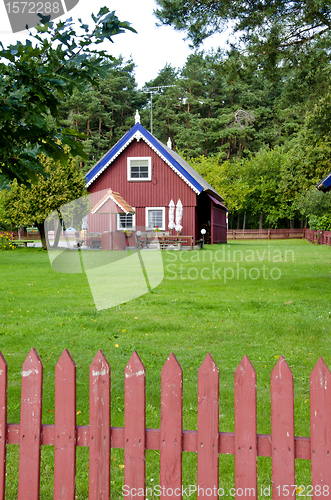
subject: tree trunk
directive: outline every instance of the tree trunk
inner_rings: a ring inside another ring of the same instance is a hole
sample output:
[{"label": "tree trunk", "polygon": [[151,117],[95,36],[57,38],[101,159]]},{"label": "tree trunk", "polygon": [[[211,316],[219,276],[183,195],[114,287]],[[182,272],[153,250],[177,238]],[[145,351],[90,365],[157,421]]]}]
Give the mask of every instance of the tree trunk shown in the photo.
[{"label": "tree trunk", "polygon": [[229,145],[227,153],[227,160],[229,160],[231,152],[231,138],[229,144]]},{"label": "tree trunk", "polygon": [[237,220],[237,230],[241,229],[240,228],[240,214],[238,211]]},{"label": "tree trunk", "polygon": [[244,213],[243,226],[243,230],[244,232],[246,228],[246,224],[247,216],[246,211]]},{"label": "tree trunk", "polygon": [[47,250],[47,245],[49,245],[48,239],[48,235],[45,232],[44,225],[43,221],[42,223],[38,224],[37,225],[40,234],[41,240],[42,248],[46,250]]},{"label": "tree trunk", "polygon": [[259,230],[262,231],[263,227],[263,212],[260,213],[259,224]]},{"label": "tree trunk", "polygon": [[295,219],[293,218],[291,219],[290,220],[290,229],[294,229],[295,221]]},{"label": "tree trunk", "polygon": [[54,240],[53,247],[53,248],[57,248],[58,246],[60,236],[62,227],[62,220],[63,219],[59,218],[59,224],[58,222],[55,236]]}]

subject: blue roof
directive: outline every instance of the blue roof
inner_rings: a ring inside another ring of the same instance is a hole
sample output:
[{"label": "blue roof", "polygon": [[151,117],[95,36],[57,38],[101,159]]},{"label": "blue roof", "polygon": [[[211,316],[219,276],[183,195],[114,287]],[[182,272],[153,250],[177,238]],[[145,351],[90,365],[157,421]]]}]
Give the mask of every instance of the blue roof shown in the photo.
[{"label": "blue roof", "polygon": [[328,189],[331,185],[331,171],[327,176],[320,181],[316,186],[319,189]]},{"label": "blue roof", "polygon": [[100,171],[104,170],[107,164],[111,163],[112,159],[124,148],[130,143],[134,135],[138,132],[173,166],[176,171],[180,174],[200,193],[206,189],[214,191],[219,196],[217,192],[196,172],[181,158],[180,164],[174,152],[159,141],[139,123],[136,123],[113,147],[110,151],[103,156],[99,162],[85,175],[86,184],[90,184],[97,178]]}]

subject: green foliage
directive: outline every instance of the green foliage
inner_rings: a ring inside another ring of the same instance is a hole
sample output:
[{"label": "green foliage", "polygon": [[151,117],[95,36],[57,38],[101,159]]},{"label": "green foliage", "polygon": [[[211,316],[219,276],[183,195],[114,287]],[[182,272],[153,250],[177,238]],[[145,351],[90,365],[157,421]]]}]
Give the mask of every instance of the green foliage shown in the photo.
[{"label": "green foliage", "polygon": [[309,217],[309,225],[310,229],[315,230],[324,230],[331,231],[331,213],[330,213],[318,217],[313,215]]},{"label": "green foliage", "polygon": [[280,202],[278,190],[278,183],[280,177],[284,152],[283,148],[277,147],[273,149],[264,149],[249,157],[244,163],[244,168],[243,173],[248,184],[252,188],[245,205],[255,214],[268,213],[268,222],[273,222],[273,215],[278,209]]},{"label": "green foliage", "polygon": [[0,250],[14,250],[16,247],[14,242],[13,241],[13,237],[10,233],[6,232],[7,233],[0,233]]},{"label": "green foliage", "polygon": [[295,201],[294,206],[302,215],[308,219],[310,229],[319,230],[331,230],[331,191],[324,193],[318,190],[315,187],[300,194]]},{"label": "green foliage", "polygon": [[277,0],[273,2],[242,2],[238,0],[227,0],[220,2],[213,0],[202,0],[198,2],[194,0],[156,0],[159,7],[154,13],[161,23],[173,26],[176,30],[185,31],[192,44],[196,46],[213,33],[225,31],[231,22],[233,31],[239,33],[242,41],[251,43],[261,54],[265,54],[273,65],[277,60],[277,54],[283,54],[294,49],[309,46],[312,39],[323,42],[329,42],[329,31],[331,23],[331,13],[330,4],[325,0],[299,0],[295,2],[288,2],[284,0]]},{"label": "green foliage", "polygon": [[[266,144],[271,146],[282,141],[281,122],[275,131],[275,99],[277,95],[263,75],[255,60],[234,50],[226,54],[220,50],[211,53],[197,52],[189,56],[183,68],[179,72],[166,65],[156,78],[146,84],[147,88],[162,85],[174,85],[174,87],[164,89],[153,96],[153,132],[165,144],[169,136],[175,149],[183,151],[190,157],[221,153],[224,159],[247,155],[249,150],[256,151]],[[150,110],[146,107],[142,114],[142,123],[149,128]]]},{"label": "green foliage", "polygon": [[300,193],[296,199],[295,203],[295,207],[303,216],[308,217],[314,216],[319,217],[323,216],[326,213],[331,213],[331,191],[324,193],[314,187],[304,192]]},{"label": "green foliage", "polygon": [[252,189],[243,174],[244,172],[242,161],[223,161],[222,156],[218,155],[219,156],[211,156],[207,157],[203,156],[196,158],[186,158],[189,163],[215,190],[221,194],[230,213],[243,208],[247,197]]},{"label": "green foliage", "polygon": [[32,185],[19,184],[15,178],[11,184],[10,190],[3,190],[0,194],[2,213],[1,217],[5,223],[9,223],[17,227],[33,225],[37,226],[41,234],[43,246],[46,247],[43,226],[45,219],[55,210],[61,206],[86,194],[84,177],[82,173],[76,166],[76,160],[70,154],[67,147],[63,148],[69,157],[68,165],[63,165],[60,161],[56,161],[43,155],[39,158],[40,162],[44,169],[47,177],[37,173],[36,182]]},{"label": "green foliage", "polygon": [[35,180],[37,174],[44,171],[39,158],[41,152],[52,158],[65,164],[69,159],[63,146],[69,145],[73,155],[84,156],[83,145],[78,139],[85,137],[74,129],[60,127],[58,109],[65,95],[71,95],[75,88],[83,89],[88,84],[95,84],[96,76],[105,74],[108,67],[105,61],[110,58],[105,52],[92,47],[107,39],[111,41],[113,36],[126,30],[134,31],[128,23],[119,21],[114,12],[110,12],[108,8],[103,7],[96,16],[92,15],[95,26],[91,29],[80,21],[81,33],[76,33],[72,19],[55,24],[42,17],[36,34],[28,33],[34,42],[28,40],[23,44],[19,42],[5,49],[1,43],[0,58],[0,154],[2,162],[0,168],[2,180],[18,178],[19,182]]},{"label": "green foliage", "polygon": [[125,62],[122,57],[109,62],[106,76],[97,79],[97,85],[87,87],[82,91],[75,88],[71,96],[67,96],[60,109],[61,124],[85,135],[84,150],[88,156],[81,163],[84,173],[116,143],[133,124],[133,119],[136,109],[141,107],[146,101],[146,96],[136,91],[136,83],[134,75],[134,63],[130,61]]}]

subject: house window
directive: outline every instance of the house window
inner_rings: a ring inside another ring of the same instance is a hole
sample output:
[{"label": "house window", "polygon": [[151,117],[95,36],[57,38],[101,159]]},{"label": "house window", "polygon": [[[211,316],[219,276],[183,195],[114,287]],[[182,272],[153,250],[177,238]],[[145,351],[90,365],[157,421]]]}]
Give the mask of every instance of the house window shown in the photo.
[{"label": "house window", "polygon": [[157,228],[161,230],[165,230],[165,208],[163,207],[146,207],[146,228],[151,229]]},{"label": "house window", "polygon": [[128,181],[151,181],[151,157],[127,157],[127,173]]},{"label": "house window", "polygon": [[135,214],[131,213],[126,214],[124,213],[120,213],[118,214],[117,215],[117,230],[134,230],[135,226]]}]

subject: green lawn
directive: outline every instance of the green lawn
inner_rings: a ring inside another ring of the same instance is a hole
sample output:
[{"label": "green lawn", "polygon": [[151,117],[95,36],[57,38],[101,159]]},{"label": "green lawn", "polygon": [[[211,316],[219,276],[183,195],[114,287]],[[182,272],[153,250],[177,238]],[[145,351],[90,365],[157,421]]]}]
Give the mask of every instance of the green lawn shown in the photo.
[{"label": "green lawn", "polygon": [[[112,368],[112,426],[124,426],[124,368],[133,351],[137,350],[146,368],[146,387],[147,427],[160,427],[160,371],[169,353],[173,351],[183,369],[184,381],[184,429],[197,429],[197,370],[209,351],[220,371],[220,430],[234,432],[234,372],[244,353],[248,355],[257,372],[258,408],[258,433],[270,433],[270,374],[279,356],[284,355],[293,372],[295,387],[295,435],[309,436],[309,374],[321,355],[327,364],[331,363],[331,326],[330,279],[331,249],[326,246],[314,246],[302,240],[235,241],[225,245],[206,246],[204,251],[182,252],[163,252],[165,279],[153,292],[114,308],[96,312],[85,274],[61,274],[51,269],[46,252],[31,248],[0,252],[0,282],[1,304],[0,324],[1,350],[8,363],[8,422],[19,422],[21,366],[31,347],[36,347],[44,366],[43,423],[54,423],[54,367],[63,349],[68,348],[77,366],[77,425],[88,425],[88,369],[98,349],[103,350]],[[88,498],[88,449],[77,450],[77,499]],[[121,491],[124,476],[122,450],[112,450],[112,498],[122,498]],[[52,446],[42,451],[42,499],[52,499]],[[17,498],[17,468],[18,446],[11,445],[8,452],[7,498]],[[220,456],[220,484],[227,489],[234,486],[234,460],[232,456]],[[184,453],[183,484],[196,484],[196,454]],[[147,485],[158,484],[159,452],[147,451]],[[271,482],[271,459],[259,457],[258,462],[259,484],[268,486]],[[309,461],[297,461],[297,484],[310,485]]]}]

